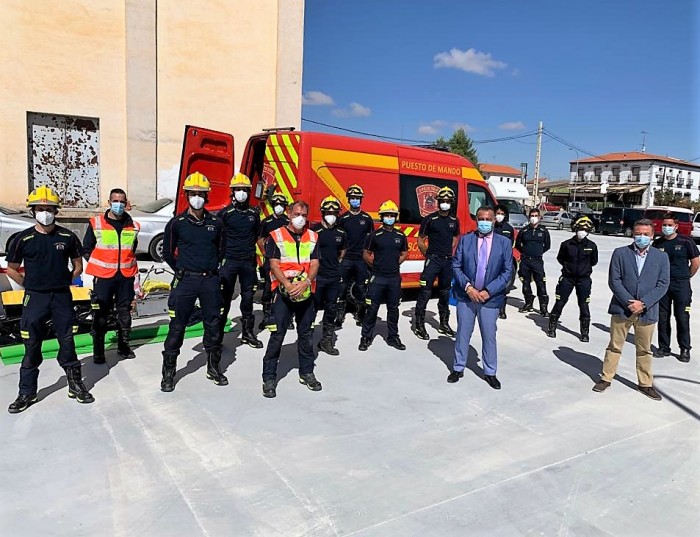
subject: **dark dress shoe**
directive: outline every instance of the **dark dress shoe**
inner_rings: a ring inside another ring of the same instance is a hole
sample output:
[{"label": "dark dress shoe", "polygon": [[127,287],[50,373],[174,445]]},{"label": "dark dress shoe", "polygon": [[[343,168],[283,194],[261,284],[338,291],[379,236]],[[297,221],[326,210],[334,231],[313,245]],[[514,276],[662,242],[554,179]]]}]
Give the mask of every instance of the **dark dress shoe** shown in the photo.
[{"label": "dark dress shoe", "polygon": [[678,358],[678,360],[684,363],[688,363],[690,360],[690,350],[688,349],[681,349],[680,354]]},{"label": "dark dress shoe", "polygon": [[671,350],[669,349],[663,349],[659,348],[653,353],[653,357],[657,358],[661,358],[666,357],[671,355]]},{"label": "dark dress shoe", "polygon": [[661,395],[652,387],[646,387],[638,386],[638,390],[643,394],[648,397],[656,401],[661,401],[662,399]]},{"label": "dark dress shoe", "polygon": [[447,378],[447,382],[450,383],[454,383],[458,382],[461,377],[462,379],[464,375],[463,371],[452,371]]},{"label": "dark dress shoe", "polygon": [[501,384],[500,382],[495,375],[485,375],[484,378],[487,383],[494,389],[499,390],[501,389]]}]

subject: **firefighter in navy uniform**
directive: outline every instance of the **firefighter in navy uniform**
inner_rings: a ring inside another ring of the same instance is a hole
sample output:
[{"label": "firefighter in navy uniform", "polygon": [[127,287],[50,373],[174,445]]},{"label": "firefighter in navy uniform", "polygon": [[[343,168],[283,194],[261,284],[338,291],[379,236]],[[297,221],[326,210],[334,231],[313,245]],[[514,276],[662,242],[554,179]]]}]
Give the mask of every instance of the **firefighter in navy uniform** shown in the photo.
[{"label": "firefighter in navy uniform", "polygon": [[400,265],[406,258],[408,254],[408,245],[406,237],[402,232],[393,228],[399,213],[399,207],[390,199],[380,206],[379,213],[383,226],[368,236],[364,250],[364,259],[371,268],[371,276],[369,282],[366,301],[368,308],[363,320],[359,351],[366,351],[372,342],[379,306],[383,301],[387,306],[387,323],[388,331],[387,344],[399,350],[405,350],[406,346],[401,341],[398,334],[399,306],[401,299],[401,282]]},{"label": "firefighter in navy uniform", "polygon": [[170,320],[168,332],[164,345],[161,390],[165,392],[173,392],[177,358],[184,340],[185,330],[198,300],[201,307],[204,331],[203,344],[207,357],[207,377],[218,385],[227,385],[228,381],[220,369],[221,352],[220,325],[223,304],[218,267],[223,258],[226,242],[224,226],[219,218],[204,209],[211,187],[208,179],[198,171],[187,176],[183,186],[189,205],[188,209],[172,218],[166,226],[164,234],[164,260],[173,270],[175,274],[168,302]]},{"label": "firefighter in navy uniform", "polygon": [[[95,400],[82,382],[81,365],[77,357],[73,336],[75,321],[70,284],[82,271],[81,243],[72,231],[53,223],[60,204],[57,194],[44,185],[29,193],[27,204],[36,220],[36,225],[21,232],[12,240],[7,257],[7,275],[18,284],[25,288],[20,328],[25,348],[25,353],[20,368],[18,397],[8,408],[9,413],[20,413],[37,401],[39,367],[42,362],[42,343],[46,336],[47,321],[51,320],[59,346],[57,361],[65,369],[68,386],[68,396],[82,403],[91,403]],[[68,262],[73,264],[73,271],[69,269]],[[24,273],[19,271],[24,263]]]},{"label": "firefighter in navy uniform", "polygon": [[236,281],[240,280],[241,298],[240,308],[241,312],[242,331],[241,342],[255,348],[262,348],[264,344],[254,335],[253,295],[257,278],[256,267],[256,241],[260,232],[260,219],[258,210],[250,207],[249,203],[251,188],[250,178],[239,172],[230,181],[232,203],[220,210],[218,216],[224,226],[226,234],[226,249],[220,269],[220,274],[223,299],[223,313],[220,323],[221,339],[230,309]]},{"label": "firefighter in navy uniform", "polygon": [[281,227],[287,226],[289,222],[286,212],[288,204],[287,198],[281,193],[277,193],[269,198],[269,203],[273,210],[271,215],[262,220],[257,241],[258,248],[263,256],[264,261],[261,270],[263,282],[263,287],[261,300],[263,308],[263,318],[258,328],[262,330],[272,323],[271,318],[271,311],[272,297],[269,259],[265,254],[266,250],[265,243],[268,238],[273,231]]},{"label": "firefighter in navy uniform", "polygon": [[338,328],[342,327],[345,316],[347,296],[350,291],[351,284],[354,284],[354,296],[358,305],[355,319],[358,326],[362,325],[365,308],[364,304],[366,293],[366,285],[368,277],[368,267],[363,258],[363,250],[367,237],[375,230],[372,218],[369,214],[361,210],[361,205],[364,194],[363,189],[358,185],[354,184],[347,189],[346,194],[350,209],[340,216],[338,226],[346,232],[347,240],[347,247],[345,256],[341,265],[342,283],[337,313],[336,324]]},{"label": "firefighter in navy uniform", "polygon": [[320,391],[323,387],[314,375],[313,324],[316,312],[313,297],[315,281],[319,266],[317,242],[319,234],[307,228],[308,206],[304,201],[297,201],[291,205],[289,212],[289,225],[274,230],[266,243],[266,254],[270,261],[272,288],[274,294],[272,317],[274,324],[270,328],[271,334],[263,361],[263,396],[267,398],[276,397],[277,367],[283,342],[289,326],[288,320],[292,316],[296,316],[297,332],[297,347],[299,363],[299,382],[312,391]]},{"label": "firefighter in navy uniform", "polygon": [[556,337],[557,324],[563,309],[567,302],[573,290],[576,289],[579,310],[580,332],[580,341],[589,342],[590,315],[589,304],[590,300],[592,283],[591,276],[593,268],[598,262],[598,252],[596,244],[587,237],[594,228],[592,220],[586,216],[581,216],[576,221],[573,228],[575,236],[561,243],[557,257],[557,261],[562,265],[562,273],[556,288],[556,300],[549,317],[549,324],[547,335],[552,338]]},{"label": "firefighter in navy uniform", "polygon": [[421,339],[426,340],[430,339],[425,327],[425,319],[426,307],[432,293],[434,280],[438,278],[438,287],[439,297],[438,301],[439,323],[438,332],[451,337],[455,335],[449,324],[450,311],[449,306],[449,297],[452,279],[452,257],[460,232],[460,224],[457,218],[451,214],[455,201],[455,195],[452,189],[448,187],[443,187],[438,191],[437,198],[439,210],[424,217],[420,227],[417,243],[421,252],[426,258],[423,271],[420,277],[420,288],[415,307],[413,332]]},{"label": "firefighter in navy uniform", "polygon": [[139,270],[135,253],[140,226],[125,212],[127,197],[124,190],[117,188],[110,191],[110,209],[103,214],[90,219],[83,241],[83,255],[88,261],[85,272],[93,277],[92,307],[93,313],[92,337],[93,341],[93,363],[98,364],[105,364],[105,339],[108,317],[115,304],[118,327],[118,339],[117,354],[123,358],[130,359],[136,357],[129,344],[129,336],[132,322],[131,309],[135,295],[134,284]]},{"label": "firefighter in navy uniform", "polygon": [[529,213],[529,224],[520,231],[515,243],[515,247],[521,254],[519,273],[522,284],[525,303],[519,310],[520,313],[533,311],[534,296],[531,287],[531,279],[535,281],[540,308],[540,314],[544,317],[548,317],[547,307],[549,298],[547,294],[546,279],[542,255],[550,249],[551,242],[549,233],[545,227],[539,224],[540,216],[540,210],[532,208]]},{"label": "firefighter in navy uniform", "polygon": [[318,349],[330,355],[336,356],[340,353],[334,345],[334,323],[337,313],[337,305],[341,287],[340,274],[340,264],[345,253],[346,245],[346,233],[336,225],[341,205],[338,199],[332,196],[327,196],[321,203],[320,208],[323,221],[312,228],[318,235],[319,268],[314,296],[316,309],[324,309],[322,321],[322,338],[318,344]]},{"label": "firefighter in navy uniform", "polygon": [[[515,241],[515,231],[513,227],[509,222],[509,212],[506,206],[499,203],[494,209],[495,213],[495,219],[494,232],[503,236],[509,239],[512,247]],[[506,298],[499,312],[499,319],[507,319],[506,309],[508,289],[506,289]],[[509,289],[512,285],[512,281],[509,286]],[[513,262],[515,267],[515,259]],[[513,273],[515,277],[515,271]]]},{"label": "firefighter in navy uniform", "polygon": [[653,242],[653,246],[667,254],[669,258],[671,280],[668,292],[659,303],[658,348],[654,356],[659,357],[669,356],[671,352],[671,313],[676,318],[677,339],[680,349],[678,360],[685,363],[690,361],[691,340],[690,335],[690,314],[692,295],[690,280],[700,268],[700,254],[698,248],[690,237],[678,235],[678,221],[673,213],[669,213],[664,216],[662,223],[662,236]]}]

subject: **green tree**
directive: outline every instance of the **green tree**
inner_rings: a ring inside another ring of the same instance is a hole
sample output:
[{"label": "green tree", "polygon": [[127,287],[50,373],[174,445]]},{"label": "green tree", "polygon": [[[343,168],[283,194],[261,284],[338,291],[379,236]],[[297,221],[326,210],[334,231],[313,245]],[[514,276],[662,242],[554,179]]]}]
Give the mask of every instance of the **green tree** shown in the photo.
[{"label": "green tree", "polygon": [[450,152],[461,155],[468,159],[474,166],[478,168],[478,156],[476,148],[474,146],[472,139],[468,136],[462,127],[454,132],[452,136],[447,140],[441,136],[436,140],[434,145],[439,148],[448,150]]}]

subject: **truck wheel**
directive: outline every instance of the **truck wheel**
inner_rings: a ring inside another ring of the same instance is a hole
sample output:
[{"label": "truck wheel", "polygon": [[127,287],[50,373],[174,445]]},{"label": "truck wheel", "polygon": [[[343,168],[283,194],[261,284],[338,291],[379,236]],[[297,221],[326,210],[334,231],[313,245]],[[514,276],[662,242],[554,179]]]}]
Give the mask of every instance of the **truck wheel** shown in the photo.
[{"label": "truck wheel", "polygon": [[163,235],[161,234],[155,237],[151,242],[149,246],[149,254],[155,262],[163,262]]},{"label": "truck wheel", "polygon": [[626,228],[625,228],[624,232],[624,236],[627,237],[632,237],[633,232],[632,228],[628,228],[630,227]]}]

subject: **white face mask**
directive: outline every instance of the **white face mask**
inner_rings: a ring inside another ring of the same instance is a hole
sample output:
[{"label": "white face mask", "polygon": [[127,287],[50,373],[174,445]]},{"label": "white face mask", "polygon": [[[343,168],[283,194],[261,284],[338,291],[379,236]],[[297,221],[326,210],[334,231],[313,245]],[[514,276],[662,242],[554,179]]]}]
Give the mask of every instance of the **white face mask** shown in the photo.
[{"label": "white face mask", "polygon": [[530,224],[534,225],[538,224],[539,220],[539,218],[535,216],[533,216],[529,218],[529,220]]},{"label": "white face mask", "polygon": [[203,208],[205,201],[204,197],[200,196],[193,196],[189,198],[189,203],[191,207],[195,210],[199,210]]},{"label": "white face mask", "polygon": [[582,240],[587,237],[588,233],[589,232],[582,230],[580,230],[576,232],[578,239]]},{"label": "white face mask", "polygon": [[328,214],[323,216],[326,223],[330,226],[333,226],[336,222],[337,218],[336,215],[332,214]]},{"label": "white face mask", "polygon": [[449,211],[451,207],[451,204],[449,203],[440,203],[439,207],[441,211]]},{"label": "white face mask", "polygon": [[275,215],[279,216],[284,213],[285,208],[281,205],[275,205],[273,209],[275,214]]},{"label": "white face mask", "polygon": [[306,218],[303,216],[296,216],[291,219],[291,222],[294,227],[295,228],[299,230],[303,229],[306,224]]},{"label": "white face mask", "polygon": [[503,222],[505,218],[505,215],[501,214],[496,214],[495,217],[496,221],[499,223]]},{"label": "white face mask", "polygon": [[44,226],[52,225],[55,219],[55,215],[52,212],[46,211],[36,211],[35,214],[35,218],[38,222]]},{"label": "white face mask", "polygon": [[245,202],[248,198],[248,193],[245,191],[238,190],[240,191],[235,191],[234,196],[235,200],[240,203],[241,203]]}]

